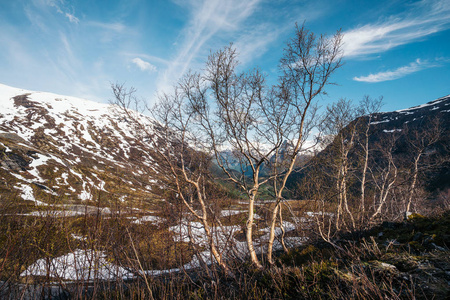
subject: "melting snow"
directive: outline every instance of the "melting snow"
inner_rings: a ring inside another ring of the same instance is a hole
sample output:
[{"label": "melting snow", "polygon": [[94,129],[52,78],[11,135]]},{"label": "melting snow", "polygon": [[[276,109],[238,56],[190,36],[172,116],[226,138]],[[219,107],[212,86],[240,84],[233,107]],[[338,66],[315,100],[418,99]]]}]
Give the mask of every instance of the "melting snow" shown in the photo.
[{"label": "melting snow", "polygon": [[41,154],[42,155],[34,154],[38,156],[38,158],[34,159],[33,160],[30,165],[30,166],[34,169],[27,171],[36,178],[38,178],[40,182],[44,182],[47,180],[42,179],[37,168],[38,167],[46,163],[50,158]]},{"label": "melting snow", "polygon": [[132,223],[137,224],[141,224],[145,222],[151,222],[157,224],[161,223],[165,220],[162,218],[157,216],[153,216],[149,215],[150,216],[144,216],[138,219],[133,221]]},{"label": "melting snow", "polygon": [[132,278],[133,274],[122,267],[114,265],[106,259],[106,255],[102,251],[84,250],[77,249],[73,252],[53,259],[49,262],[44,259],[40,259],[26,269],[20,276],[47,276],[48,273],[53,278],[68,280],[93,280],[95,279],[110,280],[117,278]]},{"label": "melting snow", "polygon": [[34,211],[27,214],[24,214],[28,216],[47,217],[69,217],[73,216],[84,215],[84,213],[79,211],[65,210],[48,210],[44,211]]},{"label": "melting snow", "polygon": [[45,203],[35,199],[33,190],[31,186],[29,185],[23,184],[19,184],[19,186],[17,186],[13,187],[22,191],[21,198],[22,196],[22,199],[31,201],[35,202],[36,205],[48,205]]},{"label": "melting snow", "polygon": [[383,130],[383,132],[388,133],[401,132],[402,130],[403,129],[398,129],[386,130],[387,129]]},{"label": "melting snow", "polygon": [[221,214],[222,217],[235,215],[238,214],[243,213],[246,211],[244,210],[223,210],[222,209]]},{"label": "melting snow", "polygon": [[436,100],[432,101],[431,102],[420,105],[406,109],[398,110],[395,112],[405,112],[413,110],[415,110],[426,107],[431,106],[433,106],[446,100],[447,100],[448,97],[450,97],[450,95],[447,95],[447,96],[440,98]]},{"label": "melting snow", "polygon": [[386,120],[379,121],[371,122],[370,125],[376,125],[377,124],[390,122],[390,119],[386,119]]}]

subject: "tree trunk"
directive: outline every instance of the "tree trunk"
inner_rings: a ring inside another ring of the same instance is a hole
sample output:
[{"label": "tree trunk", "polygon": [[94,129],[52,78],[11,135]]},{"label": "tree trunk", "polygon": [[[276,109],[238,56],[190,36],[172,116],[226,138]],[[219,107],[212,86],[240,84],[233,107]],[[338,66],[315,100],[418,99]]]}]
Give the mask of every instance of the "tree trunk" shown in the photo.
[{"label": "tree trunk", "polygon": [[249,198],[249,202],[248,217],[246,227],[246,236],[247,244],[250,256],[252,262],[258,269],[262,269],[262,266],[257,257],[256,252],[254,248],[253,241],[253,235],[252,235],[254,220],[254,204],[256,193],[257,192],[252,192],[250,197]]},{"label": "tree trunk", "polygon": [[417,180],[418,172],[418,165],[422,152],[419,152],[414,161],[414,167],[412,183],[411,184],[409,193],[408,200],[404,217],[405,221],[408,217],[410,212],[412,201],[413,195],[415,188]]},{"label": "tree trunk", "polygon": [[275,237],[275,229],[276,221],[279,209],[280,209],[280,200],[282,199],[277,199],[275,207],[272,212],[270,228],[270,231],[268,245],[268,249],[267,253],[268,259],[269,264],[273,264],[273,258],[272,253],[273,249],[273,245]]}]

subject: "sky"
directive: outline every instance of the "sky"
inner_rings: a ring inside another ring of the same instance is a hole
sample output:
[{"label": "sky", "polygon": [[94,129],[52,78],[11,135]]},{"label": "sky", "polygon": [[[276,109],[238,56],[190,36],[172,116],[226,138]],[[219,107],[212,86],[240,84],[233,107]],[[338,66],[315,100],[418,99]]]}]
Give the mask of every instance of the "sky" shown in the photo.
[{"label": "sky", "polygon": [[139,97],[151,103],[155,101],[159,92],[168,91],[187,70],[201,71],[209,54],[233,42],[238,52],[241,72],[258,66],[271,82],[275,82],[279,73],[278,66],[286,41],[293,35],[296,22],[315,33],[331,36],[340,29],[344,35],[344,65],[331,77],[335,84],[326,88],[327,94],[319,99],[322,106],[344,97],[357,102],[365,95],[384,98],[383,111],[397,110],[421,104],[450,94],[450,0],[390,1],[303,0],[166,0],[0,0],[0,83],[15,87],[79,97],[106,103],[112,98],[111,83],[123,83],[136,88]]}]

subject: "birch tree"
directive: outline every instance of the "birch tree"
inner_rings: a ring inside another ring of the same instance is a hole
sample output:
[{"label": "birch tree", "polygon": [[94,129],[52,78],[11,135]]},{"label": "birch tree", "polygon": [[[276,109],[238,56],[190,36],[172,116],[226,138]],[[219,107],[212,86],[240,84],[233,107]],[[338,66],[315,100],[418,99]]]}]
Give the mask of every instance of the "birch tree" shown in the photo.
[{"label": "birch tree", "polygon": [[[192,108],[197,111],[201,123],[211,142],[211,148],[215,155],[216,162],[228,177],[233,182],[243,190],[248,199],[248,216],[246,226],[247,244],[252,263],[258,267],[262,267],[258,259],[253,245],[254,205],[262,185],[274,183],[275,202],[271,212],[269,241],[267,254],[269,263],[273,263],[272,253],[275,234],[275,228],[287,180],[293,171],[299,154],[305,150],[304,144],[317,122],[317,96],[325,94],[325,87],[332,83],[329,78],[341,66],[342,54],[341,48],[342,36],[339,31],[331,37],[315,35],[304,27],[296,26],[293,38],[288,41],[280,62],[281,74],[277,85],[268,88],[264,77],[259,70],[237,73],[238,64],[236,50],[231,46],[210,55],[206,64],[202,83],[193,86],[204,86],[210,90],[210,96],[203,94],[199,97],[192,97]],[[230,147],[235,159],[239,160],[241,167],[240,174],[229,171],[227,158],[220,155],[223,147]],[[263,165],[271,165],[271,172],[265,177],[260,176]],[[284,154],[280,155],[281,145],[291,145],[284,149]],[[245,175],[249,169],[250,177]],[[201,93],[189,93],[194,96]]]},{"label": "birch tree", "polygon": [[[114,102],[119,109],[119,112],[128,118],[130,126],[134,126],[138,140],[151,142],[156,155],[159,160],[158,164],[160,168],[160,179],[165,185],[187,209],[192,216],[203,225],[207,238],[209,249],[215,260],[227,275],[234,276],[225,261],[221,249],[217,246],[210,223],[212,215],[207,202],[213,197],[207,193],[208,179],[208,172],[210,164],[210,158],[208,152],[203,149],[200,139],[195,138],[199,135],[192,119],[194,113],[188,109],[187,96],[182,89],[176,88],[173,94],[162,94],[154,107],[150,109],[155,120],[149,120],[137,111],[139,101],[134,97],[135,89],[126,89],[123,85],[115,84],[112,88],[115,98]],[[198,149],[193,149],[194,145]]]}]

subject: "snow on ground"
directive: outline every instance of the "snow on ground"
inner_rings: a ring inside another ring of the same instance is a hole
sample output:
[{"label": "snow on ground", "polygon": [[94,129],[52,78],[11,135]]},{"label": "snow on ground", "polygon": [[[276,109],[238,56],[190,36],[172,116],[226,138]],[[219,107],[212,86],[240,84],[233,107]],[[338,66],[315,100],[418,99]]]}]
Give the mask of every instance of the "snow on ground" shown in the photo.
[{"label": "snow on ground", "polygon": [[28,185],[20,183],[19,182],[18,186],[14,186],[15,189],[18,189],[22,191],[21,195],[22,199],[31,201],[35,202],[36,205],[42,205],[46,206],[47,204],[38,200],[35,199],[32,187]]},{"label": "snow on ground", "polygon": [[[38,260],[21,273],[21,276],[49,276],[56,279],[67,280],[92,280],[96,279],[107,280],[113,280],[117,278],[131,279],[135,276],[132,272],[110,262],[107,258],[104,252],[91,250],[82,250],[78,249],[73,252],[53,259],[50,262],[43,259]],[[217,248],[221,251],[226,247],[233,252],[222,252],[225,258],[228,255],[237,255],[244,258],[247,253],[247,245],[245,241],[241,242],[233,238],[234,234],[242,228],[238,225],[231,226],[213,227],[211,228]],[[199,246],[208,248],[208,240],[203,225],[198,222],[190,222],[184,219],[179,225],[170,227],[169,230],[173,232],[175,242],[192,242]],[[209,265],[215,262],[214,258],[209,250],[205,250],[200,252],[194,256],[192,260],[179,268],[160,270],[145,270],[145,274],[154,276],[191,269],[199,267],[204,263]],[[261,230],[268,233],[255,240],[255,250],[258,253],[267,249],[266,243],[269,236],[269,227]],[[56,216],[62,216],[66,213],[75,215],[84,213],[75,209],[68,211],[61,211],[33,212],[27,215],[34,215],[39,216],[47,214],[52,214]],[[306,239],[302,237],[286,237],[285,242],[288,247],[297,246],[301,245]],[[153,222],[160,222],[162,218],[149,215],[136,220],[132,223]],[[288,222],[283,222],[286,233],[287,232],[295,229],[295,224]],[[276,239],[274,242],[274,250],[283,249],[280,241]],[[281,233],[281,229],[276,227],[275,233],[278,237]],[[73,238],[83,240],[84,237],[72,234]]]},{"label": "snow on ground", "polygon": [[28,170],[29,173],[39,180],[39,182],[44,182],[47,180],[42,179],[37,168],[38,167],[45,164],[51,158],[43,155],[35,154],[38,157],[35,159],[33,159],[29,166],[33,168],[32,170]]},{"label": "snow on ground", "polygon": [[[287,232],[288,232],[296,229],[296,225],[290,222],[284,221],[283,223],[283,227],[286,233]],[[270,228],[268,227],[263,229],[260,231],[267,232],[264,236],[263,234],[260,238],[259,237],[260,241],[268,241],[270,236]],[[280,236],[282,233],[282,229],[279,227],[275,227],[275,236]]]},{"label": "snow on ground", "polygon": [[85,201],[92,200],[93,196],[89,188],[86,187],[86,182],[83,181],[83,186],[82,184],[83,190],[78,194],[78,198],[83,201]]},{"label": "snow on ground", "polygon": [[[288,248],[301,246],[303,244],[307,241],[307,238],[305,237],[285,237],[284,240],[286,247],[288,247]],[[283,249],[281,242],[277,239],[275,239],[273,245],[273,249],[275,250],[279,250]]]},{"label": "snow on ground", "polygon": [[313,212],[310,211],[305,213],[308,217],[313,217],[317,215],[323,215],[330,216],[334,216],[334,214],[333,213],[318,211],[320,212]]},{"label": "snow on ground", "polygon": [[106,259],[106,255],[101,251],[85,250],[78,249],[73,252],[53,259],[50,262],[45,259],[39,259],[19,275],[22,276],[46,276],[48,275],[53,278],[65,280],[93,280],[95,279],[110,280],[117,278],[132,278],[133,274],[122,267],[114,265]]},{"label": "snow on ground", "polygon": [[29,216],[48,217],[69,217],[81,215],[85,215],[84,214],[83,212],[68,210],[47,210],[43,211],[34,211],[24,215]]},{"label": "snow on ground", "polygon": [[136,220],[132,221],[132,223],[137,224],[141,224],[145,222],[152,222],[150,223],[158,224],[164,222],[164,218],[163,218],[156,216],[148,215],[150,216],[144,216]]},{"label": "snow on ground", "polygon": [[[1,146],[5,148],[4,150],[5,154],[7,152],[12,152],[12,150],[7,146],[2,143],[0,143]],[[2,133],[1,130],[0,133]]]},{"label": "snow on ground", "polygon": [[230,216],[246,212],[245,210],[222,210],[221,212],[221,216],[223,217]]},{"label": "snow on ground", "polygon": [[[173,226],[168,229],[174,233],[174,240],[177,242],[188,242],[192,240],[194,243],[203,246],[207,245],[208,241],[205,230],[202,224],[198,222],[190,222],[183,220],[179,225]],[[226,242],[233,234],[242,228],[238,225],[231,225],[233,226],[211,227],[212,233],[214,237],[216,244],[222,244]]]},{"label": "snow on ground", "polygon": [[[99,103],[79,98],[59,95],[51,93],[30,91],[11,87],[0,84],[0,108],[2,123],[0,127],[0,132],[14,133],[25,140],[23,146],[30,147],[30,143],[38,128],[43,130],[46,135],[51,136],[54,141],[49,143],[64,152],[69,153],[73,152],[75,147],[98,158],[99,162],[107,161],[120,167],[125,168],[116,158],[119,153],[127,158],[130,150],[132,141],[136,138],[135,131],[125,117],[120,114],[120,109],[109,104]],[[38,153],[38,158],[33,160],[30,172],[40,182],[44,182],[36,168],[52,159],[63,166],[68,167],[81,162],[78,157],[73,161],[67,158],[63,160],[53,155],[44,156]],[[95,135],[101,132],[118,141],[116,152],[111,153],[102,149]],[[26,95],[28,100],[34,103],[34,107],[17,106],[12,98],[21,95]],[[136,113],[151,132],[155,121],[149,117]],[[90,198],[90,190],[86,186],[80,198],[85,199]],[[96,181],[99,188],[104,190],[105,183],[92,177]],[[52,128],[48,128],[49,119],[53,119],[55,124],[50,124]],[[87,177],[83,178],[79,176],[82,181],[92,181]],[[151,147],[151,140],[144,142]],[[67,180],[63,178],[67,186]]]},{"label": "snow on ground", "polygon": [[409,108],[400,110],[395,111],[397,112],[406,112],[419,109],[422,108],[430,106],[433,106],[442,102],[446,100],[450,95],[449,95],[442,97],[438,99],[424,104]]},{"label": "snow on ground", "polygon": [[71,235],[73,239],[80,240],[86,240],[86,238],[82,236],[77,235],[72,233]]},{"label": "snow on ground", "polygon": [[387,129],[383,130],[383,132],[388,133],[401,132],[402,130],[403,129],[398,129],[386,130]]},{"label": "snow on ground", "polygon": [[385,120],[370,122],[370,125],[374,125],[382,123],[386,123],[392,121],[389,119],[385,119]]}]

